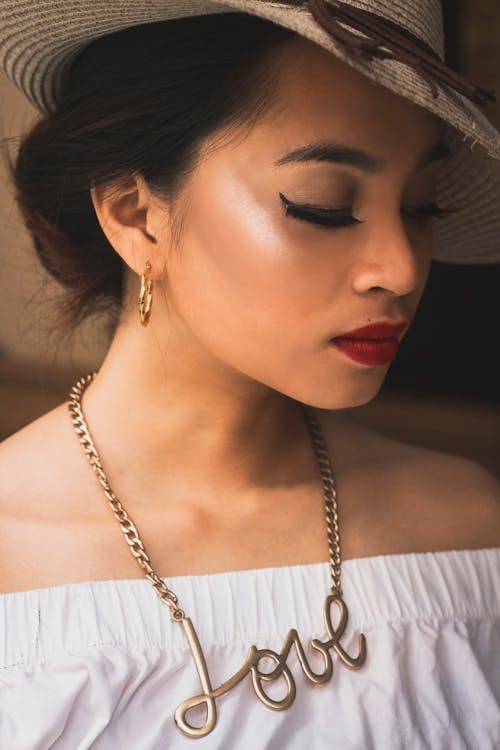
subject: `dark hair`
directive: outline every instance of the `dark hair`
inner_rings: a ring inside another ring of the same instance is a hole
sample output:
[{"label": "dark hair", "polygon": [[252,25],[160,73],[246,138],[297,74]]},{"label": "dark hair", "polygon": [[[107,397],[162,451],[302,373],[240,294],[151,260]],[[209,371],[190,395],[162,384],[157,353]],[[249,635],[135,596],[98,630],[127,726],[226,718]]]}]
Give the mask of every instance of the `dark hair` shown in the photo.
[{"label": "dark hair", "polygon": [[186,177],[192,172],[204,138],[225,126],[249,124],[269,106],[276,82],[269,66],[278,47],[295,34],[280,26],[248,14],[232,12],[138,25],[94,40],[81,51],[66,72],[55,109],[40,118],[28,133],[22,136],[16,160],[8,165],[17,203],[42,264],[63,287],[58,303],[59,324],[72,332],[85,318],[99,309],[111,313],[109,335],[115,330],[123,302],[123,261],[108,242],[97,219],[90,195],[91,184],[113,183],[134,173],[141,173],[153,195],[173,202]]}]

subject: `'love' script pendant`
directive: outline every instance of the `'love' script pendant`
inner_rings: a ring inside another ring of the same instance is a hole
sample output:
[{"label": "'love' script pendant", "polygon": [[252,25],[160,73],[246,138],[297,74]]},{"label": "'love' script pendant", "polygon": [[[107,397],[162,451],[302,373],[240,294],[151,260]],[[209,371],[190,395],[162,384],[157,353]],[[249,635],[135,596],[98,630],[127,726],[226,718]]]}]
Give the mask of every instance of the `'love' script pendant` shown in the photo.
[{"label": "'love' script pendant", "polygon": [[[352,669],[359,669],[366,660],[366,641],[364,633],[358,635],[359,651],[357,657],[351,657],[340,644],[340,639],[344,632],[348,618],[347,606],[339,594],[328,594],[324,604],[324,620],[329,639],[323,642],[316,638],[311,641],[311,647],[322,654],[324,667],[322,672],[316,673],[311,669],[296,629],[291,629],[286,636],[281,651],[277,653],[271,649],[259,649],[252,645],[244,663],[238,671],[216,689],[212,688],[204,655],[195,630],[190,618],[185,617],[180,620],[194,660],[203,692],[181,702],[175,711],[174,718],[177,725],[186,735],[193,737],[202,737],[211,732],[216,725],[217,715],[215,700],[235,687],[247,674],[251,674],[254,689],[259,699],[268,707],[275,710],[284,710],[293,703],[296,693],[296,686],[290,669],[286,663],[291,648],[294,644],[301,667],[306,677],[315,684],[321,684],[329,681],[333,673],[333,664],[330,652],[332,648],[346,666]],[[277,700],[273,699],[265,692],[263,683],[275,681],[283,676],[287,687],[287,692],[284,698]],[[185,716],[189,710],[204,703],[206,708],[206,722],[200,727],[191,726]],[[340,608],[340,621],[336,631],[332,625],[330,611],[333,601]],[[271,672],[262,672],[259,668],[259,661],[265,657],[270,658],[276,666]]]}]

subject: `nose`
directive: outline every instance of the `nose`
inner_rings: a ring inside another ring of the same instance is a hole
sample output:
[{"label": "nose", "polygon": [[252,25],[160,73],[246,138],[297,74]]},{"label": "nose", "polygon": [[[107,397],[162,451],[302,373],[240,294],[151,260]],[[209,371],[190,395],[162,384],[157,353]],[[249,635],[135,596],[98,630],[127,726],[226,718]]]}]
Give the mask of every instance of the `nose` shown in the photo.
[{"label": "nose", "polygon": [[382,289],[394,296],[408,295],[420,288],[426,275],[430,261],[430,252],[426,252],[427,246],[432,240],[427,232],[416,235],[408,228],[401,213],[395,215],[386,211],[380,220],[368,222],[364,243],[361,237],[358,260],[353,273],[352,286],[357,293],[365,293],[373,289]]}]

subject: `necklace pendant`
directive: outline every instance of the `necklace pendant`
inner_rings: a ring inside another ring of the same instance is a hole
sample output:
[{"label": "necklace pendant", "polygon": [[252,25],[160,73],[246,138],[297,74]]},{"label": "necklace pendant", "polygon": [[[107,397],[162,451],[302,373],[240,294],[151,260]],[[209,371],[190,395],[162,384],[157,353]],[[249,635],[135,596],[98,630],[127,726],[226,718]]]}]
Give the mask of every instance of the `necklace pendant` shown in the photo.
[{"label": "necklace pendant", "polygon": [[[290,629],[279,653],[267,648],[259,649],[254,645],[250,647],[247,657],[241,668],[215,690],[212,687],[205,658],[195,629],[189,617],[179,620],[182,626],[195,663],[203,692],[181,702],[174,712],[174,719],[179,729],[187,735],[194,738],[205,736],[213,730],[217,722],[216,698],[228,692],[249,674],[251,674],[253,686],[257,696],[265,706],[274,710],[285,710],[292,704],[296,695],[296,685],[291,671],[286,662],[291,648],[295,646],[299,662],[306,678],[315,684],[323,684],[329,681],[333,673],[333,663],[330,650],[334,650],[343,664],[351,669],[358,669],[364,664],[366,657],[366,637],[360,633],[358,638],[359,650],[357,656],[350,656],[341,645],[340,640],[347,625],[348,613],[346,604],[338,593],[327,594],[324,604],[324,618],[326,630],[329,637],[325,642],[315,638],[311,640],[311,647],[323,656],[323,670],[318,673],[314,672],[310,665],[296,629]],[[284,697],[278,700],[270,697],[264,689],[265,683],[273,682],[284,677],[287,691]],[[189,710],[204,703],[206,707],[206,718],[204,724],[198,727],[192,725],[186,720],[186,715]],[[275,665],[271,672],[264,672],[259,669],[259,661],[265,657],[270,658]],[[338,626],[334,628],[331,619],[331,607],[334,602],[340,609],[340,618]]]}]

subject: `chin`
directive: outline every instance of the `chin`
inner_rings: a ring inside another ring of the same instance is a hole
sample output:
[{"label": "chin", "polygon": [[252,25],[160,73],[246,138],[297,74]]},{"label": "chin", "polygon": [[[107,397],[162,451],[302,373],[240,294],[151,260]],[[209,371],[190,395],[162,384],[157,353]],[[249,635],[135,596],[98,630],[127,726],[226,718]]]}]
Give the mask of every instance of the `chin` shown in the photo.
[{"label": "chin", "polygon": [[374,378],[372,375],[371,383],[367,378],[363,384],[350,381],[344,388],[338,386],[333,390],[327,386],[323,389],[316,389],[314,393],[305,394],[303,399],[299,399],[305,403],[316,408],[328,410],[337,410],[354,408],[368,403],[376,397],[380,390],[383,381],[383,377]]}]

